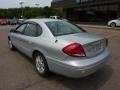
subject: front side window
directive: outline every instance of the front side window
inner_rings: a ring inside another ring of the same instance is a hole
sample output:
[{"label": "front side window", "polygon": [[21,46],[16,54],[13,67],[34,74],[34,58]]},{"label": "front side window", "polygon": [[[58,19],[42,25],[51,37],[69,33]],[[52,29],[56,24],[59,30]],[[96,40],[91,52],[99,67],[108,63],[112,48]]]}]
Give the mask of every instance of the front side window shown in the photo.
[{"label": "front side window", "polygon": [[24,30],[26,26],[26,24],[23,24],[17,28],[16,31],[18,33],[23,33]]},{"label": "front side window", "polygon": [[53,34],[55,36],[65,35],[78,33],[85,32],[82,28],[76,26],[68,22],[62,21],[54,21],[50,22],[46,22],[46,24]]}]

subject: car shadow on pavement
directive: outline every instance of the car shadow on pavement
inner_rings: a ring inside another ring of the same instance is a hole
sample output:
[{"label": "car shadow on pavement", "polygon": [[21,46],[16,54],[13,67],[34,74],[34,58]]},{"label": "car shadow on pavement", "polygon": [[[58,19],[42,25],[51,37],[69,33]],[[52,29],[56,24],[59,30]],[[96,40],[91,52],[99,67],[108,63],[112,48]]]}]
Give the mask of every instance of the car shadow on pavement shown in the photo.
[{"label": "car shadow on pavement", "polygon": [[84,78],[78,79],[74,79],[68,78],[58,75],[54,74],[49,77],[48,80],[51,79],[49,80],[53,79],[52,80],[54,79],[55,81],[60,83],[64,85],[64,87],[65,87],[71,90],[81,90],[79,89],[84,90],[98,90],[99,89],[109,80],[113,73],[113,69],[108,65],[105,66],[101,69],[99,70],[95,73],[91,75]]},{"label": "car shadow on pavement", "polygon": [[[114,70],[113,72],[112,66],[111,68],[110,65],[105,65],[105,66],[96,72],[95,73],[83,78],[79,79],[68,78],[54,73],[51,73],[51,75],[45,78],[44,79],[48,81],[51,81],[59,83],[63,85],[63,87],[65,87],[71,90],[81,90],[79,89],[84,90],[98,90],[103,86],[104,86],[106,82],[110,79],[113,74]],[[19,51],[17,52],[26,58],[30,63],[34,65],[32,60],[25,55]]]}]

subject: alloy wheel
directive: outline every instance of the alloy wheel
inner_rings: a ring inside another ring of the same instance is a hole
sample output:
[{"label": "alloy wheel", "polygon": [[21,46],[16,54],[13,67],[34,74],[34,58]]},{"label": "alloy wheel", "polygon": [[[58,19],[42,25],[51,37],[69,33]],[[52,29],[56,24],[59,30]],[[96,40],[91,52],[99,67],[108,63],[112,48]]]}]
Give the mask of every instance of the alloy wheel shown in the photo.
[{"label": "alloy wheel", "polygon": [[41,56],[37,56],[35,61],[37,70],[40,72],[38,73],[44,73],[45,69],[45,65],[42,57]]}]

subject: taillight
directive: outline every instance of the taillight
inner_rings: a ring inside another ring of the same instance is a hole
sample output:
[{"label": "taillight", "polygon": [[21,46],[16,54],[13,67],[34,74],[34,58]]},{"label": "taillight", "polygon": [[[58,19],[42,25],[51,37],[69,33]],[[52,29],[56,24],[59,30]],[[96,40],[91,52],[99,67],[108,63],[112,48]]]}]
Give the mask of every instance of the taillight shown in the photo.
[{"label": "taillight", "polygon": [[77,57],[84,57],[85,55],[84,49],[83,48],[80,44],[76,43],[71,44],[69,45],[64,48],[63,47],[63,52],[66,54],[70,56]]}]

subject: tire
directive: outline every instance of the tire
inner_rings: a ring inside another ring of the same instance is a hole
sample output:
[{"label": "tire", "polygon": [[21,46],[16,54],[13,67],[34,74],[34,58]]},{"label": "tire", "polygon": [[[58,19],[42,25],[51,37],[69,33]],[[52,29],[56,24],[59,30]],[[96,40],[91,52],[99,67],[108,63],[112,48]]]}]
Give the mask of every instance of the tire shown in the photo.
[{"label": "tire", "polygon": [[14,45],[12,43],[11,39],[8,39],[8,43],[9,47],[10,50],[14,51],[15,49]]},{"label": "tire", "polygon": [[116,27],[116,22],[115,24],[114,22],[109,25],[112,27]]},{"label": "tire", "polygon": [[34,54],[35,67],[37,71],[41,76],[45,77],[49,75],[49,70],[47,62],[45,58],[41,53],[38,52]]}]

